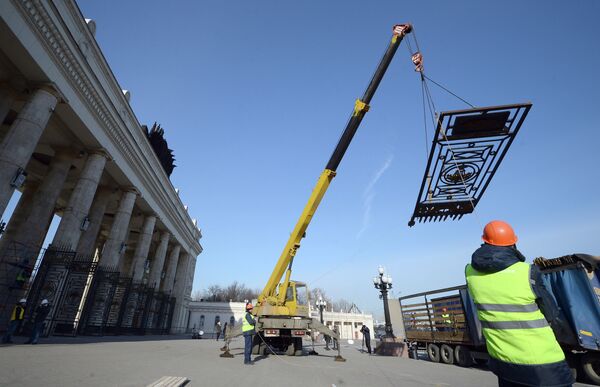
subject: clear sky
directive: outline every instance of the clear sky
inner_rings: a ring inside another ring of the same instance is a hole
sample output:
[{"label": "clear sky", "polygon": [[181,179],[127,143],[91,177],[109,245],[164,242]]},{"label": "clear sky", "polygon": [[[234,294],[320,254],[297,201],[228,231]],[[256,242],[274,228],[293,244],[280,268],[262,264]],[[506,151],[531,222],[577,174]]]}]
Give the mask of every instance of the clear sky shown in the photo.
[{"label": "clear sky", "polygon": [[[349,116],[355,99],[361,96],[391,36],[393,24],[413,22],[428,75],[478,106],[531,101],[534,107],[474,214],[454,222],[420,224],[407,228],[427,161],[419,78],[412,68],[407,47],[400,47],[343,162],[308,231],[294,265],[294,278],[325,289],[329,296],[351,300],[362,309],[381,315],[381,304],[371,282],[378,266],[383,264],[394,278],[394,296],[462,284],[464,266],[480,243],[481,228],[495,217],[512,223],[520,238],[519,248],[530,259],[538,256],[553,257],[575,252],[600,253],[600,188],[598,167],[600,82],[599,2],[447,1],[246,1],[79,1],[83,14],[97,22],[96,38],[122,87],[132,92],[131,104],[141,123],[161,123],[178,162],[172,180],[202,229],[204,251],[197,260],[194,291],[215,283],[226,285],[236,280],[257,288],[263,287]],[[433,88],[439,111],[466,107]]]}]

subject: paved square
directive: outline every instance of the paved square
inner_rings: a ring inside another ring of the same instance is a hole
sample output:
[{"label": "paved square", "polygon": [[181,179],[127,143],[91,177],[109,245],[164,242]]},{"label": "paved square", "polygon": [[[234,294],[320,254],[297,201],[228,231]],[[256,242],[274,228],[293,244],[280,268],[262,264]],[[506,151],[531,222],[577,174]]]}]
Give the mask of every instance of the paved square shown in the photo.
[{"label": "paved square", "polygon": [[187,337],[159,336],[129,337],[98,337],[54,338],[43,340],[37,345],[21,345],[25,338],[17,337],[15,345],[0,347],[0,386],[144,386],[165,376],[185,376],[191,379],[190,386],[312,386],[336,387],[357,386],[423,386],[496,387],[497,383],[495,376],[485,369],[472,368],[468,369],[423,361],[366,355],[360,352],[360,346],[342,345],[342,354],[348,360],[344,363],[333,361],[334,351],[325,351],[321,346],[316,348],[321,356],[288,357],[272,355],[258,358],[254,366],[243,366],[243,342],[239,339],[232,343],[233,359],[220,358],[222,342],[208,339],[192,340]]}]

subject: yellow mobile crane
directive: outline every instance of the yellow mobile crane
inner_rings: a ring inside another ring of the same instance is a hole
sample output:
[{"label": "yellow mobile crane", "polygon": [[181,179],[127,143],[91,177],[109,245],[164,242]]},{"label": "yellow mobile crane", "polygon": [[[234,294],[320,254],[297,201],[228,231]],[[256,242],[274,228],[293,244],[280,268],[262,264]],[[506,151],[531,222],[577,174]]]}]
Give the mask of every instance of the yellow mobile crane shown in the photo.
[{"label": "yellow mobile crane", "polygon": [[[369,109],[369,104],[377,89],[396,51],[405,35],[413,30],[410,24],[394,25],[392,38],[362,98],[356,100],[353,112],[341,137],[325,169],[321,174],[313,191],[281,254],[269,279],[258,298],[254,312],[257,317],[256,334],[253,341],[253,354],[267,354],[270,350],[277,349],[283,351],[288,355],[302,355],[302,338],[313,332],[320,332],[339,341],[339,336],[315,319],[309,318],[308,291],[305,283],[291,280],[292,264],[303,237],[320,203],[328,188],[345,153],[365,114]],[[241,333],[241,330],[231,330],[227,335],[228,342],[233,337]],[[335,360],[343,361],[338,344],[338,355]],[[222,357],[230,357],[228,350]]]}]

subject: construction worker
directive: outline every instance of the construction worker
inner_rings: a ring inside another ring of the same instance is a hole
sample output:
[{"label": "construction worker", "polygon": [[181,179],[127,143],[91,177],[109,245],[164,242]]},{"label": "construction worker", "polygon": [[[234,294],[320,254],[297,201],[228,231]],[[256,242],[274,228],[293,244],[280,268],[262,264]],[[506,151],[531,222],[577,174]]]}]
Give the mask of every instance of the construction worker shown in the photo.
[{"label": "construction worker", "polygon": [[37,344],[40,335],[44,329],[45,321],[47,317],[50,310],[49,302],[47,299],[43,299],[38,307],[36,308],[35,313],[34,323],[31,335],[28,341],[25,342],[25,344]]},{"label": "construction worker", "polygon": [[551,327],[559,329],[561,322],[558,316],[559,309],[542,282],[541,274],[537,267],[525,263],[525,258],[516,248],[517,237],[511,226],[504,221],[492,221],[485,226],[482,237],[484,244],[473,253],[471,264],[466,266],[465,273],[469,291],[475,303],[490,357],[489,367],[498,377],[500,387],[525,386],[571,386],[574,381],[563,352],[558,343]]},{"label": "construction worker", "polygon": [[442,318],[442,322],[444,326],[439,330],[443,331],[451,331],[453,323],[452,318],[448,311],[446,307],[443,307],[441,316]]},{"label": "construction worker", "polygon": [[248,302],[246,305],[246,312],[244,317],[242,320],[242,330],[244,338],[245,343],[244,350],[244,364],[250,365],[254,364],[251,360],[252,342],[253,336],[255,333],[255,327],[256,321],[251,313],[253,309],[252,303]]},{"label": "construction worker", "polygon": [[2,343],[13,343],[12,339],[12,335],[17,331],[19,327],[22,323],[24,319],[24,316],[26,304],[26,299],[22,298],[14,307],[11,314],[9,325],[5,334],[2,339]]},{"label": "construction worker", "polygon": [[218,320],[217,323],[216,322],[215,327],[216,341],[218,341],[221,334],[222,329],[220,320],[219,322]]}]

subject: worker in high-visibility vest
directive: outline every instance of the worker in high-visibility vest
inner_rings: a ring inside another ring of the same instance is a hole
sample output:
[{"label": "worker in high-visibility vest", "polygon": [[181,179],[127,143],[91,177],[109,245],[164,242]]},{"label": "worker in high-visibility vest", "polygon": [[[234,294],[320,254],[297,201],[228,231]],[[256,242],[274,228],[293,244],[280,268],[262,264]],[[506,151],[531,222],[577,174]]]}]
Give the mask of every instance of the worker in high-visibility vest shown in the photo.
[{"label": "worker in high-visibility vest", "polygon": [[516,248],[517,238],[511,226],[504,221],[492,221],[485,226],[482,237],[484,244],[473,253],[471,264],[466,266],[465,273],[470,294],[476,306],[490,358],[489,367],[498,377],[500,387],[525,386],[571,386],[574,381],[564,354],[555,337],[552,327],[562,324],[558,315],[560,310],[544,285],[539,269],[535,266],[525,263],[525,258]]},{"label": "worker in high-visibility vest", "polygon": [[22,298],[14,307],[12,311],[9,324],[6,332],[2,339],[2,343],[12,343],[12,336],[17,330],[23,321],[25,312],[26,303],[26,299]]},{"label": "worker in high-visibility vest", "polygon": [[251,360],[252,342],[253,336],[255,333],[255,327],[256,321],[251,313],[253,309],[253,306],[249,301],[246,305],[246,312],[244,317],[242,320],[242,330],[244,338],[245,343],[244,350],[244,364],[250,365],[254,364]]}]

